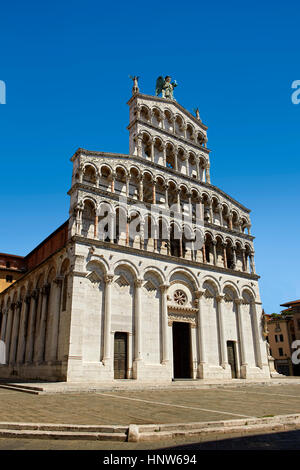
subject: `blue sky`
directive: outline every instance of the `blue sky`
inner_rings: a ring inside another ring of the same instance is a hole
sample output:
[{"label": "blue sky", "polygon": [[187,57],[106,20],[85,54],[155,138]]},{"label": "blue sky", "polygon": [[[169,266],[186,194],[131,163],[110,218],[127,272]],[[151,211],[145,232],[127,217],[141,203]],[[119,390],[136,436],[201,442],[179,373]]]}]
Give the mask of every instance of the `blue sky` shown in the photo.
[{"label": "blue sky", "polygon": [[299,2],[178,1],[153,3],[137,2],[65,1],[39,2],[29,1],[5,2],[1,7],[1,56],[0,79],[5,81],[7,89],[7,105],[0,105],[1,205],[0,251],[24,255],[67,219],[72,168],[70,158],[77,148],[128,153],[128,107],[126,103],[132,93],[128,74],[139,74],[141,93],[154,94],[156,76],[170,74],[179,84],[176,93],[176,100],[190,111],[198,105],[202,120],[208,127],[208,146],[211,150],[211,181],[252,210],[252,232],[255,237],[256,267],[259,274],[263,306],[268,313],[279,311],[281,302],[300,298],[299,212],[300,141],[299,137],[300,105],[291,103],[292,81],[300,79],[299,60]]}]

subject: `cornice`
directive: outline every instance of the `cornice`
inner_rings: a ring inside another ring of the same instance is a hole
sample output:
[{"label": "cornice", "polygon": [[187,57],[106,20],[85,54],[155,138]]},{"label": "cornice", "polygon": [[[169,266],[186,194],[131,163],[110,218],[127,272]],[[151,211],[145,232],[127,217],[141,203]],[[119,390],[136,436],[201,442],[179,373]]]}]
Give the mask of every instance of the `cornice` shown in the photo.
[{"label": "cornice", "polygon": [[71,159],[73,162],[75,158],[81,154],[85,156],[98,157],[103,157],[120,158],[129,159],[142,164],[149,167],[160,170],[173,176],[181,178],[190,182],[197,187],[197,185],[215,191],[233,204],[237,206],[242,210],[250,214],[251,210],[243,205],[223,191],[219,188],[209,183],[199,181],[187,175],[185,175],[177,171],[163,166],[156,163],[142,158],[134,155],[126,154],[106,153],[108,152],[90,151],[85,149],[79,148],[75,153]]},{"label": "cornice", "polygon": [[127,103],[129,105],[137,98],[141,98],[149,101],[160,102],[169,105],[171,104],[178,108],[181,112],[187,115],[189,119],[190,119],[201,128],[206,131],[209,128],[201,121],[200,121],[194,116],[185,108],[176,101],[163,98],[156,96],[148,95],[139,93],[132,96]]},{"label": "cornice", "polygon": [[197,151],[201,150],[207,154],[208,154],[212,151],[206,147],[199,146],[188,140],[181,137],[176,134],[168,132],[167,130],[158,128],[150,123],[141,119],[135,118],[127,127],[128,131],[135,123],[138,123],[144,126],[145,125],[154,130],[166,135],[167,137],[174,138],[179,141],[196,149],[197,149]]},{"label": "cornice", "polygon": [[82,237],[78,235],[74,235],[71,239],[72,242],[77,242],[89,246],[103,247],[108,250],[129,253],[137,255],[141,257],[160,260],[169,262],[173,264],[195,267],[204,271],[216,272],[220,274],[225,274],[240,278],[256,281],[260,278],[260,275],[243,272],[208,264],[185,259],[159,253],[151,252],[130,247],[116,244],[99,240]]}]

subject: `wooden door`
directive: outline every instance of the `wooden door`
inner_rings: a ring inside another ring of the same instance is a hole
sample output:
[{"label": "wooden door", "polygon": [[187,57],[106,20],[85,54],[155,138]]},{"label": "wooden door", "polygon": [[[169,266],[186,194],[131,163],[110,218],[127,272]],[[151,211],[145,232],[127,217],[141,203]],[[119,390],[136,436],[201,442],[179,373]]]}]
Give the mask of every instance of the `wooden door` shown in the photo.
[{"label": "wooden door", "polygon": [[114,379],[127,379],[127,333],[116,332],[114,339]]},{"label": "wooden door", "polygon": [[236,378],[237,376],[236,359],[235,350],[235,346],[233,341],[227,341],[227,346],[228,362],[230,365],[231,366],[232,378]]}]

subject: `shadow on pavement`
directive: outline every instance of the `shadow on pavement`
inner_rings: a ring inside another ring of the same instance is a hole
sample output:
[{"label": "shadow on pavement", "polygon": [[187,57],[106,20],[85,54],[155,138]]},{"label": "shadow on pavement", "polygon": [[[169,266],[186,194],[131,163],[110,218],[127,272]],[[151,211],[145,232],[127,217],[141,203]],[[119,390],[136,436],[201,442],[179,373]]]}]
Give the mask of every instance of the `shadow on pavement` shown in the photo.
[{"label": "shadow on pavement", "polygon": [[294,430],[292,431],[288,431],[264,434],[230,438],[226,439],[202,442],[171,447],[158,450],[181,450],[190,451],[213,450],[289,450],[300,450],[300,430]]}]

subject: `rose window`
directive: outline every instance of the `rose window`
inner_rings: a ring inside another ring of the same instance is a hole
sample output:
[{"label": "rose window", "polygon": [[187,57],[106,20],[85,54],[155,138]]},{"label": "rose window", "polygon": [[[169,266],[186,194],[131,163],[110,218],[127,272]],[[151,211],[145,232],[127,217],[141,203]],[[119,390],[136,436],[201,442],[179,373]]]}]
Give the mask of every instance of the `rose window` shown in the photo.
[{"label": "rose window", "polygon": [[176,290],[174,294],[174,301],[179,305],[184,305],[186,303],[187,299],[187,297],[184,291],[180,290]]}]

